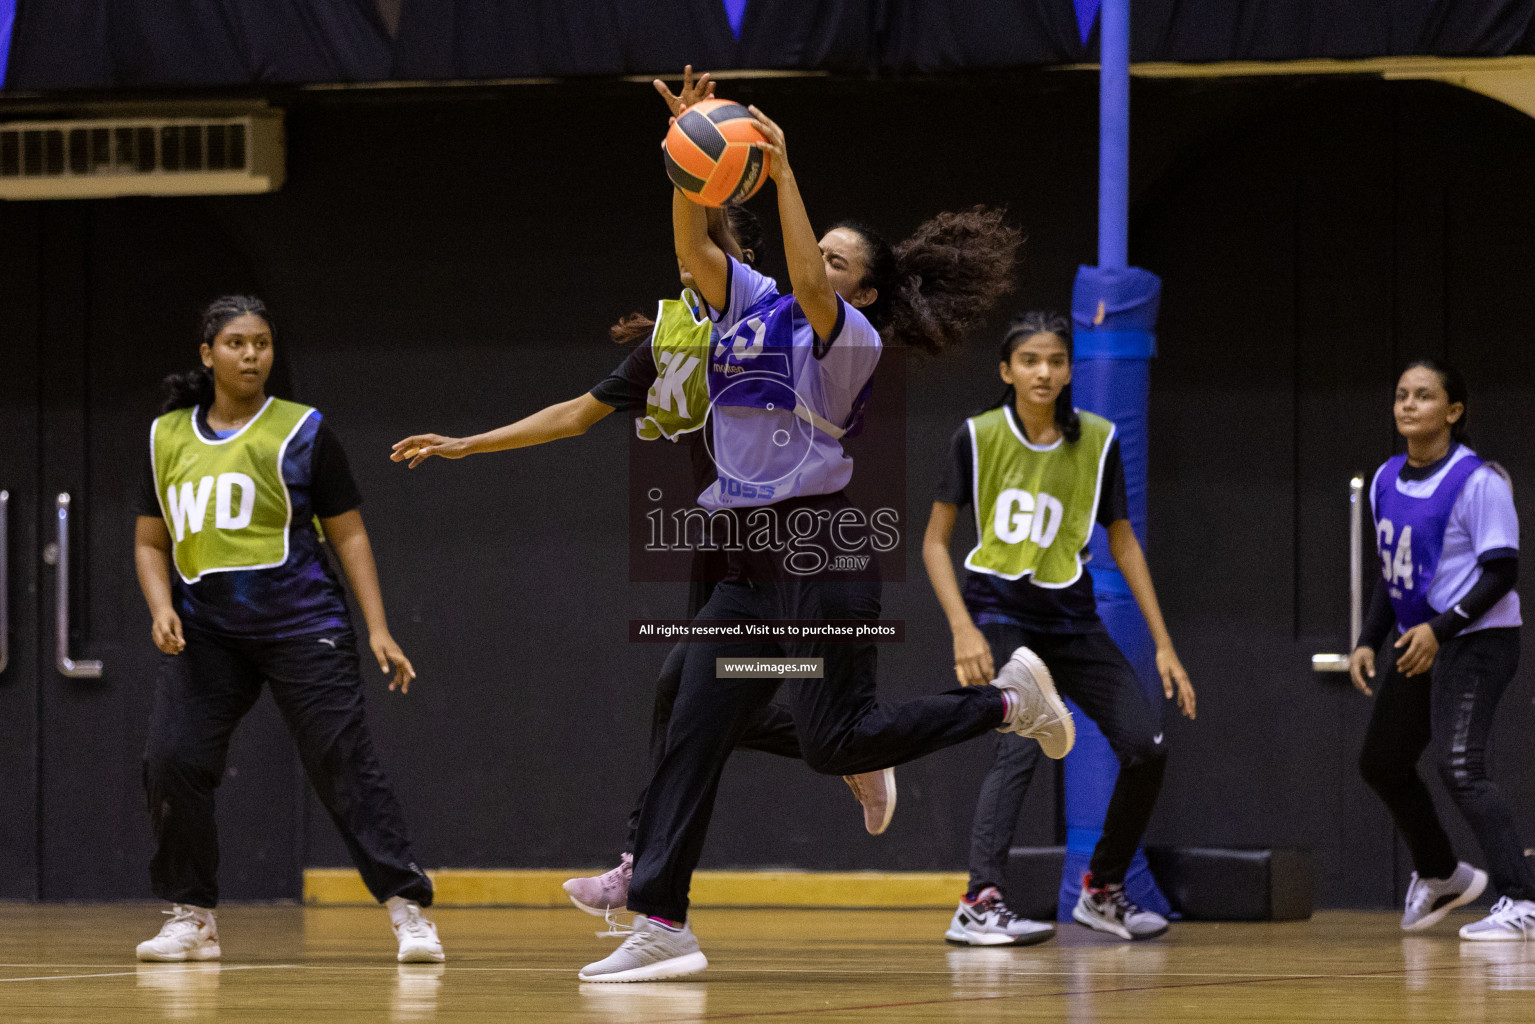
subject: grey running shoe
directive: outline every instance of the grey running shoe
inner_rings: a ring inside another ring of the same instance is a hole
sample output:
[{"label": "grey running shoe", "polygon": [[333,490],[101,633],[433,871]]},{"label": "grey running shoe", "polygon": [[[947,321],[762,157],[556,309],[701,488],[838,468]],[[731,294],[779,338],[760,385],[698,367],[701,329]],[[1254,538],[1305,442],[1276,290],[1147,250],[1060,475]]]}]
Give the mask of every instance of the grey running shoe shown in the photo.
[{"label": "grey running shoe", "polygon": [[994,887],[987,887],[980,892],[975,900],[962,899],[944,938],[949,944],[984,946],[1015,945],[1031,945],[1046,941],[1054,935],[1053,925],[1018,917],[1003,902],[1000,892]]},{"label": "grey running shoe", "polygon": [[632,871],[633,855],[626,852],[621,857],[620,865],[601,875],[569,879],[561,885],[575,906],[593,916],[604,917],[610,911],[622,908],[626,905]]},{"label": "grey running shoe", "polygon": [[863,808],[866,831],[872,835],[880,835],[886,830],[892,818],[896,805],[897,795],[894,768],[887,768],[880,771],[842,776]]},{"label": "grey running shoe", "polygon": [[1488,878],[1487,873],[1464,862],[1460,862],[1448,879],[1423,879],[1413,872],[1407,893],[1401,927],[1405,931],[1420,931],[1435,925],[1454,909],[1477,899],[1484,891]]},{"label": "grey running shoe", "polygon": [[1535,901],[1525,900],[1514,900],[1504,896],[1492,907],[1489,916],[1479,921],[1463,926],[1459,932],[1461,939],[1472,941],[1535,941]]},{"label": "grey running shoe", "polygon": [[580,980],[590,982],[630,982],[663,980],[693,975],[703,971],[709,965],[690,927],[685,923],[676,931],[652,921],[644,915],[636,915],[632,933],[616,951],[605,959],[588,965],[579,972]]},{"label": "grey running shoe", "polygon": [[1073,919],[1092,929],[1115,935],[1126,940],[1151,939],[1168,931],[1169,923],[1160,914],[1142,908],[1127,897],[1122,885],[1116,884],[1095,888],[1090,886],[1089,879],[1084,878],[1079,899],[1073,910]]},{"label": "grey running shoe", "polygon": [[1036,739],[1045,755],[1053,759],[1063,759],[1075,743],[1075,730],[1071,715],[1056,691],[1051,674],[1041,659],[1028,647],[1018,647],[991,684],[1013,696],[1012,711],[1008,719],[997,731],[1010,732]]}]

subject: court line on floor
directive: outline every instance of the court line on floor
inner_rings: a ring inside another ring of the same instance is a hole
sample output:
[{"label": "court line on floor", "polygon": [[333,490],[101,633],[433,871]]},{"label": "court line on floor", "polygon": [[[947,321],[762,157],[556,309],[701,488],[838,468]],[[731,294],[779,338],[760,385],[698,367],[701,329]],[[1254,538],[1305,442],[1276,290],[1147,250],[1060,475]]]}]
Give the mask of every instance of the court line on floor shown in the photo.
[{"label": "court line on floor", "polygon": [[[1245,983],[1296,980],[1388,980],[1393,976],[1417,971],[1459,968],[1461,963],[1423,968],[1406,968],[1389,971],[1331,974],[1277,974],[1273,972],[1203,972],[1129,969],[1088,971],[1073,969],[998,972],[1004,978],[1011,981],[1062,976],[1079,977],[1136,977],[1141,976],[1226,979],[1234,983]],[[739,967],[718,968],[710,977],[728,974],[808,974],[853,975],[869,977],[898,977],[914,975],[955,975],[955,969],[909,970],[867,970],[855,968],[795,968],[775,966],[761,968]],[[281,970],[396,973],[401,965],[309,964],[231,965],[209,960],[224,970]],[[579,969],[574,967],[473,966],[452,963],[443,965],[456,973],[573,973]],[[0,978],[0,982],[12,981],[132,976],[144,968],[126,971],[14,978]],[[0,964],[0,968],[15,967],[38,969],[97,966],[86,964]],[[145,968],[184,966],[188,974],[196,964],[144,964]],[[435,964],[403,965],[429,967]]]},{"label": "court line on floor", "polygon": [[1195,988],[1224,987],[1301,980],[1330,981],[1393,977],[1461,967],[1455,964],[1436,967],[1400,969],[1343,975],[1323,974],[1288,976],[1269,976],[1241,979],[1168,985],[1128,986],[1105,989],[1072,989],[1040,993],[1015,993],[975,996],[961,996],[877,1004],[814,1007],[792,1010],[762,1011],[743,1011],[664,1019],[650,1024],[687,1024],[700,1021],[726,1020],[882,1010],[1009,999],[1031,999],[1170,991]]},{"label": "court line on floor", "polygon": [[[213,964],[218,967],[219,971],[292,969],[303,965],[236,965],[226,967],[214,961],[203,961],[190,964],[163,964],[158,968],[150,967],[148,972],[140,970],[67,975],[54,975],[0,978],[0,983],[9,982],[70,980],[113,977],[131,977],[150,972],[166,975],[179,974],[210,974],[215,972],[207,970],[204,964]],[[184,967],[182,970],[159,969],[169,967]]]}]

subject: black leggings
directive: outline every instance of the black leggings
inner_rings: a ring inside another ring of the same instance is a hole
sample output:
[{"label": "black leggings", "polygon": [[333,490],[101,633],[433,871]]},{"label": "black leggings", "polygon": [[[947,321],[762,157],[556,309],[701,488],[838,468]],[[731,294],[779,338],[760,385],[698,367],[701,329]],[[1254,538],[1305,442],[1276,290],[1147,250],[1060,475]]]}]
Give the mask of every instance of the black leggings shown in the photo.
[{"label": "black leggings", "polygon": [[[1006,623],[980,626],[991,647],[995,667],[999,670],[1018,646],[1029,646],[1046,664],[1060,693],[1073,701],[1099,727],[1121,765],[1105,818],[1102,834],[1088,866],[1095,884],[1121,884],[1148,824],[1162,785],[1167,750],[1158,710],[1149,702],[1133,669],[1105,631],[1080,634],[1039,633]],[[1037,742],[1009,732],[999,737],[995,758],[984,781],[973,818],[970,859],[970,893],[1002,884],[1013,833],[1041,752]]]},{"label": "black leggings", "polygon": [[1515,821],[1504,795],[1486,774],[1485,751],[1498,702],[1515,673],[1519,655],[1519,628],[1493,628],[1462,634],[1443,643],[1429,672],[1409,678],[1395,671],[1395,636],[1382,650],[1377,669],[1378,693],[1359,761],[1361,774],[1386,805],[1410,852],[1419,877],[1441,879],[1451,876],[1459,861],[1439,820],[1430,793],[1415,767],[1424,751],[1433,746],[1432,759],[1446,788],[1480,843],[1497,893],[1515,899],[1535,899],[1535,872],[1524,855]]}]

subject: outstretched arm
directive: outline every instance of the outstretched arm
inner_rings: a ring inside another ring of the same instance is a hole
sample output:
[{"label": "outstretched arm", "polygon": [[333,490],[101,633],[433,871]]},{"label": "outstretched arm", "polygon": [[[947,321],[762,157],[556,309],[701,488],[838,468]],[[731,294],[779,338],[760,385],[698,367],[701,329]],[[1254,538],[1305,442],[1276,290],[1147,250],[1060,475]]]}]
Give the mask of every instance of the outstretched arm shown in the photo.
[{"label": "outstretched arm", "polygon": [[1156,647],[1156,662],[1166,697],[1171,700],[1176,695],[1178,707],[1187,718],[1194,719],[1196,712],[1195,693],[1188,676],[1177,656],[1160,610],[1147,563],[1129,520],[1121,519],[1111,523],[1107,529],[1110,550],[1116,564],[1126,581],[1146,621]]},{"label": "outstretched arm", "polygon": [[509,425],[469,437],[457,438],[428,433],[409,436],[393,445],[390,460],[396,462],[409,461],[409,468],[414,468],[431,456],[458,459],[473,454],[493,452],[536,445],[583,434],[593,425],[614,411],[613,407],[599,401],[588,393],[574,399],[549,406]]},{"label": "outstretched arm", "polygon": [[767,142],[759,144],[770,160],[770,174],[775,182],[784,248],[793,294],[818,337],[827,340],[835,328],[838,314],[838,297],[827,278],[824,258],[786,156],[785,138],[782,130],[753,105],[750,110]]},{"label": "outstretched arm", "polygon": [[948,620],[953,637],[955,659],[954,666],[957,679],[964,686],[985,684],[995,677],[995,671],[989,643],[974,622],[964,604],[953,565],[949,545],[958,509],[956,505],[943,502],[934,502],[923,542],[923,560],[930,582]]}]

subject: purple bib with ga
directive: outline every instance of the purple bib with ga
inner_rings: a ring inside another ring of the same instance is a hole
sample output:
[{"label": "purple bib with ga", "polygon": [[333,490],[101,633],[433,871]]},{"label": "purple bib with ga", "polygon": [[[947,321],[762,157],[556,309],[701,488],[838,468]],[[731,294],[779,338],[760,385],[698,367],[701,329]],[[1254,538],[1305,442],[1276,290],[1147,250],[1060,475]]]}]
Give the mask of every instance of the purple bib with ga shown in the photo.
[{"label": "purple bib with ga", "polygon": [[1405,455],[1389,459],[1376,474],[1373,501],[1377,550],[1383,565],[1382,572],[1400,629],[1404,632],[1433,618],[1438,612],[1428,602],[1428,594],[1441,554],[1445,530],[1453,507],[1469,477],[1484,463],[1476,456],[1468,452],[1439,474],[1432,493],[1421,497],[1404,494],[1397,488],[1399,475],[1407,460]]}]

